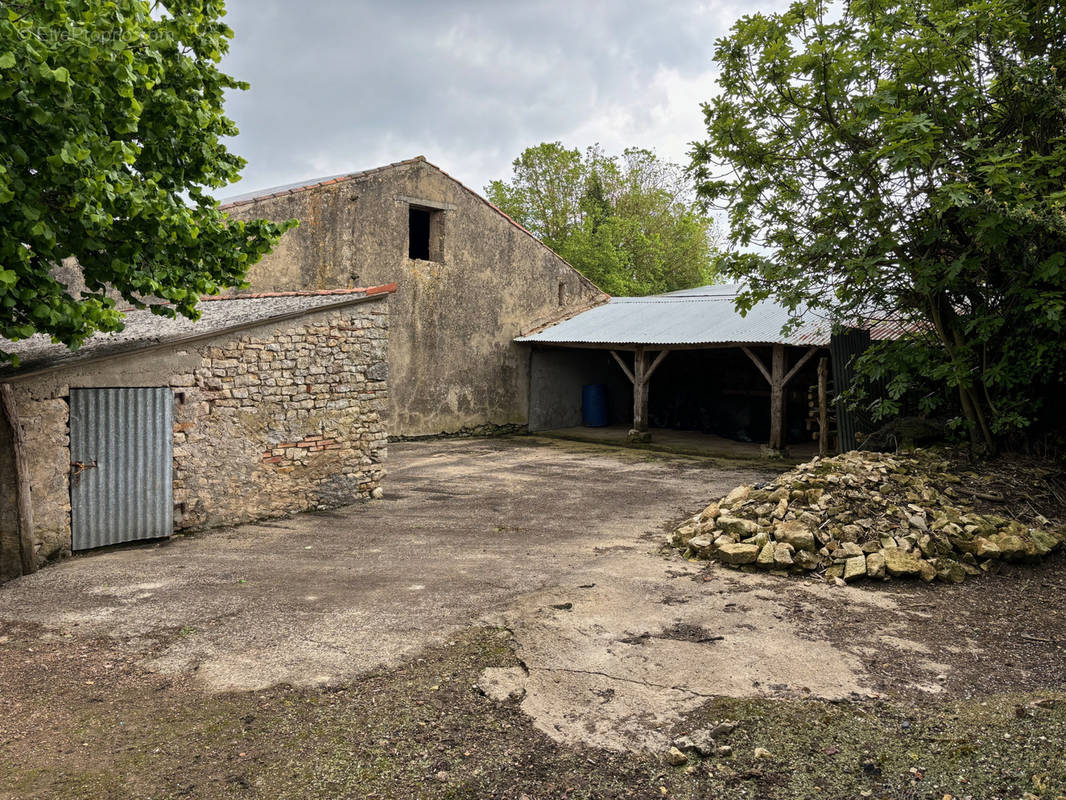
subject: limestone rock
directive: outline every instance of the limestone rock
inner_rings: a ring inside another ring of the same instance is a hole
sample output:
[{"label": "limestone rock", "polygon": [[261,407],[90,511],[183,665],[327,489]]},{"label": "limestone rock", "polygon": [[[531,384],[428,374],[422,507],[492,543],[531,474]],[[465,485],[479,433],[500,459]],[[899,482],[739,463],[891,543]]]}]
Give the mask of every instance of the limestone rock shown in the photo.
[{"label": "limestone rock", "polygon": [[759,528],[758,524],[753,521],[741,518],[728,516],[720,516],[716,522],[717,528],[726,533],[743,537],[751,536],[758,532]]},{"label": "limestone rock", "polygon": [[688,542],[688,547],[697,555],[704,558],[708,556],[713,548],[710,537],[703,535],[691,537]]},{"label": "limestone rock", "polygon": [[936,578],[937,572],[935,566],[926,560],[919,559],[919,575],[924,582],[931,582]]},{"label": "limestone rock", "polygon": [[737,504],[746,499],[750,494],[753,487],[749,485],[742,485],[735,488],[720,502],[720,506],[724,508],[732,508]]},{"label": "limestone rock", "polygon": [[701,513],[699,517],[699,522],[706,522],[716,520],[720,513],[720,507],[718,502],[713,502],[706,507]]},{"label": "limestone rock", "polygon": [[842,526],[839,537],[841,541],[848,543],[857,543],[862,533],[862,528],[855,524],[847,524]]},{"label": "limestone rock", "polygon": [[851,582],[867,576],[866,557],[860,554],[847,559],[844,563],[844,568],[843,579],[847,582]]},{"label": "limestone rock", "polygon": [[852,558],[864,555],[861,547],[855,543],[850,541],[848,542],[844,542],[840,548],[839,547],[833,556],[839,557]]},{"label": "limestone rock", "polygon": [[940,558],[935,561],[936,575],[937,579],[945,582],[954,583],[960,583],[964,581],[967,574],[962,564],[954,560],[946,558]]},{"label": "limestone rock", "polygon": [[736,541],[734,538],[726,534],[721,534],[714,539],[713,545],[714,549],[719,549],[727,544],[731,544]]},{"label": "limestone rock", "polygon": [[998,558],[1002,555],[998,544],[984,537],[977,537],[974,541],[975,550],[974,551],[977,556],[981,558]]},{"label": "limestone rock", "polygon": [[716,553],[716,557],[726,564],[738,565],[753,564],[757,558],[759,553],[759,549],[755,544],[737,543],[731,542],[719,548]]},{"label": "limestone rock", "polygon": [[679,766],[687,763],[687,758],[683,752],[676,747],[671,747],[666,755],[666,762],[672,766]]},{"label": "limestone rock", "polygon": [[1026,545],[1022,538],[1016,535],[1004,533],[996,535],[994,540],[1000,551],[1001,557],[1010,560],[1016,560],[1025,557],[1027,553]]},{"label": "limestone rock", "polygon": [[[1066,528],[1053,529],[1051,521],[1037,515],[1015,519],[995,514],[977,513],[962,485],[972,490],[985,477],[980,474],[952,475],[952,459],[934,450],[918,450],[904,455],[854,451],[833,457],[812,459],[764,485],[735,487],[726,497],[679,525],[671,535],[674,545],[703,557],[713,557],[749,573],[760,569],[783,575],[823,569],[829,583],[853,582],[862,578],[910,577],[954,583],[998,568],[999,561],[1043,558],[1066,542]],[[239,386],[219,388],[235,399]],[[360,488],[368,496],[376,483]]]},{"label": "limestone rock", "polygon": [[1029,537],[1036,549],[1036,555],[1042,556],[1051,552],[1057,548],[1059,544],[1058,540],[1052,535],[1038,529],[1035,529],[1030,532]]},{"label": "limestone rock", "polygon": [[796,550],[794,557],[794,561],[796,566],[806,571],[810,571],[816,569],[821,564],[820,559],[811,552],[807,550]]},{"label": "limestone rock", "polygon": [[794,560],[793,556],[795,549],[791,544],[784,542],[774,542],[773,560],[774,566],[778,568],[788,568],[794,565]]},{"label": "limestone rock", "polygon": [[673,535],[672,541],[675,547],[684,547],[688,545],[691,538],[697,534],[697,526],[690,524],[685,524],[676,529]]},{"label": "limestone rock", "polygon": [[768,542],[760,548],[756,563],[758,567],[769,569],[774,566],[775,544]]},{"label": "limestone rock", "polygon": [[807,525],[798,521],[786,521],[778,524],[774,530],[774,537],[777,541],[790,544],[797,550],[805,550],[813,552],[815,548],[815,542],[814,535]]},{"label": "limestone rock", "polygon": [[884,579],[886,572],[886,561],[882,551],[877,551],[866,555],[866,568],[867,576],[873,579]]},{"label": "limestone rock", "polygon": [[888,574],[894,577],[915,577],[922,573],[918,557],[899,548],[890,548],[882,551],[885,562],[885,568]]}]

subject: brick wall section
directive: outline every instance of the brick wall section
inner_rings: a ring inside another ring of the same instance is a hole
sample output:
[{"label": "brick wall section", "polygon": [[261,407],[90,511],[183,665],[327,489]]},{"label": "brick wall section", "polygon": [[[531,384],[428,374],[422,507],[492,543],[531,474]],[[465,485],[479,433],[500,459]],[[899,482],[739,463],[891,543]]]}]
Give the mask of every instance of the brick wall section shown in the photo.
[{"label": "brick wall section", "polygon": [[[383,480],[386,449],[388,303],[376,300],[253,328],[190,345],[179,345],[97,364],[91,363],[12,383],[27,442],[40,561],[68,555],[71,547],[69,477],[69,387],[170,386],[174,391],[174,472],[175,528],[179,530],[243,522],[347,504],[370,496]],[[12,482],[0,487],[0,580],[17,575],[17,540],[13,534],[15,496]],[[11,469],[0,457],[0,477]]]}]

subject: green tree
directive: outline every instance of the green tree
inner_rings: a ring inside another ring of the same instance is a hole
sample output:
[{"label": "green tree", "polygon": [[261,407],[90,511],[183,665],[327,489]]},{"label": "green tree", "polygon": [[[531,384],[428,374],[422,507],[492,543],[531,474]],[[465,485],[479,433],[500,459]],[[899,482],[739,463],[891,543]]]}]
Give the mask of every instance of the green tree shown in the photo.
[{"label": "green tree", "polygon": [[[240,285],[248,267],[268,250],[289,225],[227,220],[208,192],[236,181],[244,161],[226,150],[221,139],[237,132],[222,110],[224,91],[248,87],[216,68],[233,33],[222,23],[223,0],[8,0],[0,5],[0,335],[17,340],[41,332],[74,348],[95,331],[119,331],[123,321],[111,295],[169,317],[179,313],[195,319],[199,296]],[[76,291],[57,278],[57,266],[76,257],[85,287]]]},{"label": "green tree", "polygon": [[621,296],[645,295],[697,286],[713,281],[713,221],[698,209],[692,187],[680,166],[661,161],[649,150],[630,148],[619,157],[606,156],[598,147],[589,148],[584,154],[554,141],[526,149],[514,162],[511,181],[493,181],[486,189],[487,198],[530,230],[608,293]]},{"label": "green tree", "polygon": [[[840,4],[813,0],[795,3],[785,13],[744,17],[716,47],[721,92],[704,107],[709,138],[693,147],[692,169],[706,201],[729,208],[731,242],[738,248],[725,269],[751,284],[742,305],[773,295],[794,309],[809,307],[845,324],[859,323],[874,313],[894,315],[911,324],[914,333],[903,342],[883,347],[866,366],[892,378],[883,411],[894,411],[911,381],[931,377],[952,388],[975,445],[991,450],[1004,437],[1038,421],[1056,423],[1051,405],[1066,378],[1066,13],[1060,3],[1033,0],[862,0]],[[914,346],[927,348],[924,357],[903,356]]]}]

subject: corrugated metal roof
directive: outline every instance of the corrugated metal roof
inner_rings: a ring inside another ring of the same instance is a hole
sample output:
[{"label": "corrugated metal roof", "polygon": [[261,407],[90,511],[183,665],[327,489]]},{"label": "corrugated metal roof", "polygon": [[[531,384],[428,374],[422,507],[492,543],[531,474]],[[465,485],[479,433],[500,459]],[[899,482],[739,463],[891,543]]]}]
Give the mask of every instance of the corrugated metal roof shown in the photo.
[{"label": "corrugated metal roof", "polygon": [[[743,317],[736,309],[734,301],[742,287],[734,284],[721,284],[646,297],[616,298],[536,333],[520,337],[515,341],[551,344],[679,345],[748,344],[780,344],[803,346],[828,346],[832,327],[831,322],[808,312],[803,322],[784,335],[781,330],[789,323],[790,315],[786,308],[769,300],[758,303]],[[874,339],[893,338],[902,330],[894,323],[881,323],[872,332]]]},{"label": "corrugated metal roof", "polygon": [[532,335],[520,337],[515,341],[540,343],[677,345],[746,343],[750,344],[777,343],[804,345],[828,345],[831,326],[826,321],[814,319],[784,337],[781,332],[789,320],[789,313],[784,307],[769,301],[760,302],[744,317],[736,310],[734,301],[740,287],[733,285],[718,285],[647,297],[617,298]]}]

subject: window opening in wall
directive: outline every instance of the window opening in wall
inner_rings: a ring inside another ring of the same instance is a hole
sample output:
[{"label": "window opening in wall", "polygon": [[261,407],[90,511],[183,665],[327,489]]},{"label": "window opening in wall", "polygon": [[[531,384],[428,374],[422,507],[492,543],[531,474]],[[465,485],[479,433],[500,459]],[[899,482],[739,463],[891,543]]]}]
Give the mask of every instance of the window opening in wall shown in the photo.
[{"label": "window opening in wall", "polygon": [[430,218],[430,214],[428,210],[411,207],[409,211],[410,218],[409,225],[409,257],[412,259],[429,260]]},{"label": "window opening in wall", "polygon": [[443,261],[443,211],[413,206],[409,206],[409,258],[413,259],[439,262]]},{"label": "window opening in wall", "polygon": [[566,295],[566,287],[564,282],[558,282],[558,305],[562,307],[565,303]]}]

